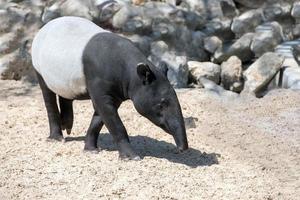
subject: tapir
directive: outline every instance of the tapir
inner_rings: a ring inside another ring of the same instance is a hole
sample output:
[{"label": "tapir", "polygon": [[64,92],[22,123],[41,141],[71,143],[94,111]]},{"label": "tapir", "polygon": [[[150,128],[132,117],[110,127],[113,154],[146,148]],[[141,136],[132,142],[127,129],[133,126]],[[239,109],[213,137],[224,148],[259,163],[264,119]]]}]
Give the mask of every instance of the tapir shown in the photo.
[{"label": "tapir", "polygon": [[141,115],[145,117],[168,133],[172,135],[179,151],[188,150],[188,144],[185,126],[181,109],[176,93],[166,77],[165,68],[153,65],[131,41],[117,34],[103,29],[87,19],[69,16],[57,18],[49,22],[40,29],[34,38],[32,45],[32,63],[38,78],[48,116],[50,131],[49,139],[58,140],[63,140],[62,130],[66,130],[69,135],[73,124],[73,111],[72,104],[73,100],[81,100],[90,99],[93,105],[94,113],[85,137],[85,143],[84,150],[91,151],[98,151],[97,142],[100,130],[105,125],[117,146],[121,159],[140,160],[139,156],[131,146],[127,132],[118,114],[118,109],[122,102],[129,99],[133,102],[135,108]]}]

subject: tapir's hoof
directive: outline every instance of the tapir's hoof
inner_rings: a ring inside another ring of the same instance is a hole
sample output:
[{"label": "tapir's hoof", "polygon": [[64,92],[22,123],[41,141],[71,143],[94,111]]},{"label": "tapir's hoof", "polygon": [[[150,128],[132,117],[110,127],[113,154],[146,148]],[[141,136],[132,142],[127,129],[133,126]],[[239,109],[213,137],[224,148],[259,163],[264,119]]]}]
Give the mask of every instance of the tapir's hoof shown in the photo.
[{"label": "tapir's hoof", "polygon": [[93,148],[89,147],[84,147],[84,150],[83,151],[87,153],[98,154],[101,150],[101,148],[97,147],[91,147]]},{"label": "tapir's hoof", "polygon": [[62,135],[59,135],[55,136],[49,136],[47,139],[48,142],[65,142],[65,140],[63,136]]},{"label": "tapir's hoof", "polygon": [[119,159],[123,161],[131,161],[129,160],[136,161],[140,161],[141,159],[141,157],[137,155],[131,156],[123,155],[119,155]]},{"label": "tapir's hoof", "polygon": [[71,134],[71,130],[73,129],[66,129],[67,134],[70,135]]}]

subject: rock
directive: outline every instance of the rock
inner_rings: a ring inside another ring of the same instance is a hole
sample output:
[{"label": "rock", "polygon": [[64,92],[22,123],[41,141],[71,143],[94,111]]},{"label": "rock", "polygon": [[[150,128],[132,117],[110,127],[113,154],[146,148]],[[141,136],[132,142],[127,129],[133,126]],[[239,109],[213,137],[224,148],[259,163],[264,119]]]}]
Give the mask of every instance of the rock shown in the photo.
[{"label": "rock", "polygon": [[238,36],[240,36],[244,34],[249,32],[253,32],[257,26],[263,22],[262,11],[260,10],[250,10],[233,19],[232,25],[231,26],[231,30]]},{"label": "rock", "polygon": [[204,77],[200,77],[199,81],[207,91],[211,92],[219,97],[220,97],[224,100],[231,100],[236,98],[240,96],[236,93],[226,90],[220,86],[218,85],[214,82]]},{"label": "rock", "polygon": [[276,3],[272,4],[267,4],[265,8],[264,7],[263,12],[265,20],[266,21],[273,21],[280,20],[280,18],[284,17],[288,17],[290,14],[291,8],[291,4],[287,3]]},{"label": "rock", "polygon": [[265,2],[265,0],[250,0],[252,1],[246,0],[236,0],[234,1],[248,8],[258,8],[262,6]]},{"label": "rock", "polygon": [[298,61],[299,63],[298,58],[299,53],[297,50],[299,49],[296,47],[300,47],[300,40],[293,40],[295,41],[290,41],[284,42],[279,45],[275,48],[275,52],[280,55],[282,55],[285,59],[283,65],[283,67],[291,67],[298,68],[299,66]]},{"label": "rock", "polygon": [[213,54],[218,48],[222,46],[222,40],[221,40],[216,36],[210,36],[212,37],[208,37],[204,39],[204,49],[209,52]]},{"label": "rock", "polygon": [[99,10],[99,15],[98,20],[101,22],[105,22],[111,20],[116,12],[117,12],[121,9],[124,4],[120,4],[122,3],[117,1],[111,0],[100,0],[96,1],[95,0],[95,5],[98,10]]},{"label": "rock", "polygon": [[241,60],[237,57],[236,56],[232,56],[226,61],[221,64],[221,81],[222,85],[226,90],[230,90],[236,92],[241,92],[243,84],[242,81],[243,77],[242,76],[242,64]]},{"label": "rock", "polygon": [[231,0],[209,0],[211,1],[203,0],[185,0],[188,9],[198,14],[199,15],[209,19],[221,17],[224,17],[232,15],[237,12],[235,7],[235,3]]},{"label": "rock", "polygon": [[298,1],[299,2],[295,2],[293,5],[292,12],[291,10],[291,15],[295,18],[300,18],[300,2]]},{"label": "rock", "polygon": [[283,57],[275,53],[267,52],[269,53],[266,53],[262,56],[247,69],[244,73],[245,84],[243,92],[248,93],[253,93],[257,95],[260,91],[262,89],[267,86],[267,85],[272,79],[276,74],[282,66],[284,59]]},{"label": "rock", "polygon": [[294,37],[295,38],[299,38],[300,36],[300,24],[296,24],[292,31],[292,33]]},{"label": "rock", "polygon": [[176,88],[182,88],[187,87],[188,79],[188,72],[187,61],[187,57],[183,56],[179,56],[172,52],[166,52],[161,56],[160,60],[166,63],[168,68],[167,77],[171,84]]},{"label": "rock", "polygon": [[219,84],[220,80],[220,76],[221,70],[220,65],[215,64],[210,62],[203,62],[193,61],[189,61],[188,64],[188,68],[191,75],[192,80],[198,84],[203,87],[203,85],[201,85],[200,78],[203,77],[204,77],[212,81],[217,84]]},{"label": "rock", "polygon": [[13,52],[9,54],[6,54],[4,57],[0,58],[0,78],[5,80],[6,79],[10,79],[19,80],[24,76],[30,74],[32,74],[33,71],[31,65],[31,57],[29,53],[21,49],[18,49]]},{"label": "rock", "polygon": [[76,16],[86,18],[90,20],[93,20],[93,18],[97,18],[99,15],[99,11],[97,7],[95,5],[93,0],[82,1],[80,0],[59,0],[61,1],[56,1],[54,4],[49,7],[45,7],[44,12],[42,16],[42,20],[44,24],[50,21],[55,18],[62,16]]},{"label": "rock", "polygon": [[132,41],[144,54],[144,55],[148,56],[150,53],[150,44],[152,39],[151,38],[146,36],[142,36],[135,34],[136,35],[126,36],[126,37]]},{"label": "rock", "polygon": [[236,55],[242,62],[246,62],[251,60],[254,56],[254,55],[250,48],[252,42],[253,36],[254,38],[254,33],[248,33],[244,35],[239,39],[233,43],[225,43],[215,51],[213,58],[213,61],[217,63],[221,63],[225,61],[230,57],[234,55]]},{"label": "rock", "polygon": [[16,49],[20,44],[19,37],[20,37],[18,32],[11,32],[4,34],[0,36],[0,55],[1,55],[5,54],[10,53]]},{"label": "rock", "polygon": [[283,71],[282,82],[282,87],[284,88],[288,88],[296,90],[300,90],[300,68],[287,68]]},{"label": "rock", "polygon": [[163,41],[158,41],[151,43],[151,54],[156,56],[158,57],[162,55],[168,51],[169,49],[168,45]]},{"label": "rock", "polygon": [[145,0],[132,0],[132,3],[135,5],[141,5],[145,3]]},{"label": "rock", "polygon": [[235,38],[235,36],[231,29],[232,20],[230,19],[221,19],[217,18],[219,19],[214,19],[206,24],[206,28],[202,30],[206,35],[213,36],[213,35],[218,37],[224,41],[229,40],[231,40]]},{"label": "rock", "polygon": [[254,53],[256,57],[260,57],[262,55],[266,52],[271,51],[273,51],[276,46],[283,41],[283,35],[282,28],[279,23],[275,22],[270,22],[272,23],[267,23],[257,27],[256,29],[256,33],[253,39],[253,41],[251,45],[251,49]]},{"label": "rock", "polygon": [[112,24],[114,28],[119,29],[123,28],[128,21],[135,16],[137,16],[141,15],[142,10],[138,7],[132,7],[128,5],[124,5],[122,8],[115,13],[112,20]]}]

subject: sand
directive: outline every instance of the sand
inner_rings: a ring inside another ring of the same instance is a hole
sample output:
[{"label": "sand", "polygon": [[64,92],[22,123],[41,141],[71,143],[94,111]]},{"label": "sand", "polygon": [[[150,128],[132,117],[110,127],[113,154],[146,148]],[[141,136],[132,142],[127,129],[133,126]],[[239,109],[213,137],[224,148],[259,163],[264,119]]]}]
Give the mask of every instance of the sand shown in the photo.
[{"label": "sand", "polygon": [[76,101],[74,105],[75,117],[74,127],[70,136],[66,136],[66,143],[46,141],[49,131],[46,113],[39,87],[16,81],[0,81],[0,199],[132,199],[252,199],[281,200],[300,199],[300,93],[287,90],[273,90],[262,99],[250,98],[224,99],[202,89],[189,89],[179,90],[178,94],[182,107],[184,116],[187,120],[187,131],[190,149],[182,154],[176,154],[172,137],[153,125],[135,111],[131,102],[124,102],[119,111],[122,119],[128,131],[133,148],[143,159],[139,161],[122,161],[118,159],[118,153],[110,135],[105,128],[101,131],[100,138],[98,142],[103,150],[98,154],[94,154],[83,152],[84,136],[93,112],[90,101]]}]

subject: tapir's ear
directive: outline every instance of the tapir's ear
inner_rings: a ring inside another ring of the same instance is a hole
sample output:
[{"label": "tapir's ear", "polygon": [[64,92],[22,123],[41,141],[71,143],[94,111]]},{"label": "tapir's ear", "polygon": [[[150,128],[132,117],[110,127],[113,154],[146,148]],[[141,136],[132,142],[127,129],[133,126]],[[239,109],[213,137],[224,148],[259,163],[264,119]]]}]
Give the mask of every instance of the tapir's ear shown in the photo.
[{"label": "tapir's ear", "polygon": [[163,61],[162,60],[159,64],[159,68],[166,77],[167,77],[168,67],[167,63]]},{"label": "tapir's ear", "polygon": [[144,85],[152,83],[155,79],[155,77],[154,73],[153,73],[148,65],[144,63],[139,63],[137,66],[137,73],[139,77],[143,82]]}]

